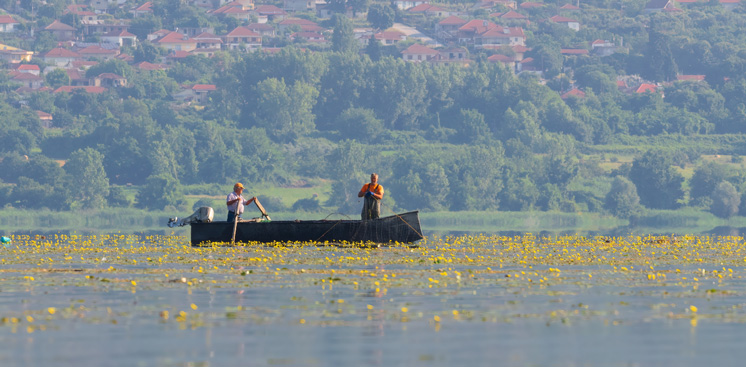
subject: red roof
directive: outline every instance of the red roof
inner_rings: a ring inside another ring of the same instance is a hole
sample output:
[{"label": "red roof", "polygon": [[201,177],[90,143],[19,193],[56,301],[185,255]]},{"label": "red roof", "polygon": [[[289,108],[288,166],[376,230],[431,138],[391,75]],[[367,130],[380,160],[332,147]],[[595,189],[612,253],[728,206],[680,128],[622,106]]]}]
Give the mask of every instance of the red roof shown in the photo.
[{"label": "red roof", "polygon": [[522,28],[518,27],[510,27],[495,26],[495,27],[487,30],[480,35],[483,38],[503,38],[524,37],[524,33]]},{"label": "red roof", "polygon": [[75,90],[83,90],[88,93],[102,93],[106,91],[106,88],[102,87],[92,86],[62,86],[60,87],[54,91],[54,93],[65,92],[72,92]]},{"label": "red roof", "polygon": [[228,37],[261,37],[261,35],[245,27],[241,26],[239,26],[225,36]]},{"label": "red roof", "polygon": [[500,18],[507,19],[526,19],[528,18],[524,15],[512,10],[509,11],[501,15],[500,14]]},{"label": "red roof", "polygon": [[640,93],[651,92],[653,93],[657,91],[657,87],[654,85],[652,84],[642,83],[635,92],[636,93]]},{"label": "red roof", "polygon": [[18,73],[11,79],[16,80],[43,80],[41,77],[31,73]]},{"label": "red roof", "polygon": [[286,15],[286,12],[279,8],[273,5],[258,5],[260,6],[256,6],[255,10],[258,14],[263,15]]},{"label": "red roof", "polygon": [[54,117],[50,114],[42,111],[37,110],[35,111],[40,120],[52,120],[53,118]]},{"label": "red roof", "polygon": [[79,58],[82,56],[81,55],[77,53],[67,49],[57,47],[47,52],[44,56],[45,57],[69,58]]},{"label": "red roof", "polygon": [[561,98],[564,99],[569,98],[567,97],[573,96],[581,98],[583,98],[587,95],[584,92],[576,88],[573,88],[573,89],[561,95]]},{"label": "red roof", "polygon": [[149,1],[145,3],[134,9],[134,11],[147,12],[152,12],[152,9],[153,3]]},{"label": "red roof", "polygon": [[479,34],[483,33],[487,30],[497,27],[495,23],[488,21],[477,19],[475,19],[468,22],[459,28],[459,31],[473,31]]},{"label": "red roof", "polygon": [[463,25],[467,23],[467,21],[457,16],[452,15],[445,18],[438,23],[438,24],[443,25]]},{"label": "red roof", "polygon": [[11,15],[0,15],[0,24],[18,24],[19,22],[14,19],[13,18]]},{"label": "red roof", "polygon": [[183,34],[173,31],[172,31],[154,42],[161,43],[196,43],[196,41]]},{"label": "red roof", "polygon": [[212,91],[216,90],[216,86],[211,84],[196,84],[190,89],[195,90],[208,91]]},{"label": "red roof", "polygon": [[21,71],[27,70],[30,71],[40,71],[40,69],[38,65],[32,64],[21,64],[15,69]]},{"label": "red roof", "polygon": [[515,61],[515,58],[500,54],[495,54],[487,58],[487,60],[493,62],[497,62],[510,63]]},{"label": "red roof", "polygon": [[76,29],[73,27],[63,23],[58,20],[55,20],[55,21],[46,27],[45,26],[45,30],[58,31],[73,31]]},{"label": "red roof", "polygon": [[403,54],[422,54],[437,55],[438,53],[437,51],[433,49],[420,44],[414,44],[409,47],[401,52]]}]

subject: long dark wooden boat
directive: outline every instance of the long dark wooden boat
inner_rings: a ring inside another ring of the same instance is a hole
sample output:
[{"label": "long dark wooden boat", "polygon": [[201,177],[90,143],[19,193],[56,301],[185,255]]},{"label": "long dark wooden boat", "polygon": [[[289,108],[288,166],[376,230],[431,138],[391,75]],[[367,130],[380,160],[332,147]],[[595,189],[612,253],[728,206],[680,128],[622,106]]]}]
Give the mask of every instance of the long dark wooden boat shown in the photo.
[{"label": "long dark wooden boat", "polygon": [[[417,210],[406,213],[384,217],[372,220],[306,220],[284,221],[239,221],[236,228],[236,242],[242,243],[255,242],[267,243],[280,242],[294,243],[303,242],[362,243],[390,243],[394,242],[405,243],[412,243],[423,238]],[[216,221],[208,223],[191,223],[191,242],[192,246],[209,245],[213,243],[230,243],[233,233],[234,222]]]}]

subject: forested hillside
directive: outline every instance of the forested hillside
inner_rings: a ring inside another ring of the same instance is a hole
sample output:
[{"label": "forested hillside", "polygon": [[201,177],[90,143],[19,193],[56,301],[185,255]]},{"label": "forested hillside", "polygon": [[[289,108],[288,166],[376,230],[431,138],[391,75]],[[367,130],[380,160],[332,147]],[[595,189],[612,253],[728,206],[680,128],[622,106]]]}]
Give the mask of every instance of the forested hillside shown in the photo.
[{"label": "forested hillside", "polygon": [[[406,62],[399,53],[413,42],[387,46],[372,40],[365,47],[353,37],[353,26],[370,25],[369,20],[336,16],[325,21],[331,30],[327,46],[266,39],[273,51],[217,51],[211,57],[189,54],[160,71],[135,67],[135,62],[159,60],[169,53],[145,41],[126,50],[135,60],[114,58],[96,63],[84,72],[90,77],[110,73],[126,78],[126,84],[94,94],[78,88],[70,92],[33,91],[20,93],[9,76],[0,81],[0,205],[16,208],[66,210],[82,208],[125,207],[188,210],[184,194],[214,196],[227,194],[233,184],[290,186],[313,179],[332,183],[328,200],[304,199],[292,209],[359,211],[355,195],[371,171],[380,174],[390,208],[436,211],[525,211],[604,212],[624,218],[636,217],[646,209],[699,208],[723,217],[746,213],[746,177],[741,155],[746,155],[746,11],[740,7],[728,11],[715,2],[685,4],[679,11],[645,12],[645,1],[587,1],[570,14],[583,25],[579,31],[548,20],[566,3],[546,1],[541,7],[522,10],[531,21],[520,20],[534,69],[517,72],[514,66],[494,61],[493,55],[511,56],[510,48],[470,48],[468,62]],[[182,3],[182,8],[156,0],[153,21],[161,22],[139,30],[146,34],[162,26],[198,22],[232,28]],[[186,85],[214,85],[207,101],[186,104],[174,97]],[[509,26],[516,25],[470,3],[442,3],[444,7]],[[395,10],[395,19],[429,32],[440,19]],[[607,56],[565,50],[589,50],[596,39],[615,40],[616,52]],[[56,45],[11,38],[6,42],[41,51]],[[44,78],[48,85],[68,85],[70,81],[52,71]],[[55,20],[66,4],[60,4],[39,22]],[[35,110],[52,114],[53,124],[46,127]],[[372,4],[378,12],[389,5]],[[33,59],[43,69],[49,64]]]}]

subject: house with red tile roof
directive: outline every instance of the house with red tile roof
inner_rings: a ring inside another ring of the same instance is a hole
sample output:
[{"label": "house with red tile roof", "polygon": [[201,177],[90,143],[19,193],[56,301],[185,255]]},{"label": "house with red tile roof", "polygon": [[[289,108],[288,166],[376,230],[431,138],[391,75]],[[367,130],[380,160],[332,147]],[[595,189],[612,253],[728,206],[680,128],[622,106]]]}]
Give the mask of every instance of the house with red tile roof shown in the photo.
[{"label": "house with red tile roof", "polygon": [[22,86],[23,87],[28,88],[34,90],[41,88],[43,86],[44,80],[41,76],[28,73],[18,72],[11,77],[11,81]]},{"label": "house with red tile roof", "polygon": [[162,47],[170,51],[191,51],[196,49],[197,42],[193,39],[185,35],[178,32],[173,31],[153,41],[155,45]]},{"label": "house with red tile roof", "polygon": [[497,63],[501,63],[507,67],[512,71],[515,72],[516,68],[516,58],[505,55],[499,54],[494,54],[486,59],[490,62]]},{"label": "house with red tile roof", "polygon": [[519,21],[524,21],[528,23],[528,17],[524,15],[513,10],[510,10],[504,13],[496,13],[490,14],[490,16],[495,17],[506,20]]},{"label": "house with red tile roof", "polygon": [[121,47],[126,46],[136,46],[137,40],[137,36],[125,30],[118,32],[114,31],[105,34],[100,37],[102,42],[109,43],[117,44]]},{"label": "house with red tile roof", "polygon": [[150,14],[153,14],[153,4],[151,1],[147,1],[141,5],[129,11],[133,14],[135,18],[143,17]]},{"label": "house with red tile roof", "polygon": [[70,80],[70,86],[88,86],[90,82],[90,79],[86,77],[84,72],[80,69],[76,68],[68,68],[64,69],[68,76]]},{"label": "house with red tile roof", "polygon": [[613,42],[606,40],[597,39],[591,42],[591,52],[595,55],[602,57],[609,56],[615,53],[617,48]]},{"label": "house with red tile roof", "polygon": [[28,73],[36,75],[40,75],[40,69],[38,65],[32,64],[19,64],[15,69],[17,72],[22,73]]},{"label": "house with red tile roof", "polygon": [[243,26],[239,26],[227,34],[223,36],[223,48],[230,50],[234,50],[244,48],[247,50],[253,50],[261,48],[262,40],[262,36],[259,34]]},{"label": "house with red tile roof", "polygon": [[408,62],[421,62],[428,61],[434,58],[439,55],[438,51],[423,45],[419,44],[413,44],[406,49],[401,52],[403,59]]},{"label": "house with red tile roof", "polygon": [[475,42],[475,38],[479,35],[482,34],[488,30],[498,27],[496,24],[490,21],[478,19],[474,19],[459,27],[457,32],[457,36],[459,43],[465,43],[472,44]]},{"label": "house with red tile roof", "polygon": [[77,53],[82,56],[86,60],[109,60],[114,58],[120,53],[119,49],[111,49],[102,47],[98,45],[91,45],[84,48],[77,50]]},{"label": "house with red tile roof", "polygon": [[75,28],[69,25],[63,23],[58,20],[56,20],[44,28],[44,31],[52,33],[55,39],[59,41],[67,41],[75,39]]},{"label": "house with red tile roof", "polygon": [[81,60],[82,56],[79,54],[70,50],[58,47],[51,50],[44,54],[43,58],[45,62],[53,64],[59,67],[65,66],[75,61]]},{"label": "house with red tile roof", "polygon": [[264,37],[274,37],[276,34],[275,28],[272,25],[264,23],[254,23],[244,26],[248,29],[260,34]]},{"label": "house with red tile roof", "polygon": [[0,32],[4,32],[8,33],[15,32],[16,28],[16,26],[20,23],[14,19],[11,15],[0,15]]},{"label": "house with red tile roof", "polygon": [[237,1],[233,1],[222,6],[217,9],[208,12],[219,17],[232,17],[240,20],[249,21],[252,14],[253,4],[249,7]]},{"label": "house with red tile roof", "polygon": [[49,113],[38,110],[35,110],[35,112],[40,121],[42,121],[42,126],[45,128],[51,128],[52,126],[53,119],[53,115],[49,114]]},{"label": "house with red tile roof", "polygon": [[273,22],[277,22],[282,20],[286,18],[287,14],[285,11],[273,5],[258,5],[253,11],[261,17],[265,17],[268,21]]},{"label": "house with red tile roof", "polygon": [[445,17],[449,16],[450,12],[443,8],[435,5],[427,4],[421,4],[414,7],[407,9],[406,11],[411,14],[422,14],[426,16],[439,17]]},{"label": "house with red tile roof", "polygon": [[475,47],[480,48],[492,49],[504,46],[525,46],[526,37],[522,28],[520,27],[504,27],[498,25],[474,36],[474,41]]},{"label": "house with red tile roof", "polygon": [[552,22],[553,22],[566,25],[567,27],[576,31],[580,31],[580,24],[577,20],[570,18],[558,15],[556,15],[549,18]]},{"label": "house with red tile roof", "polygon": [[223,42],[222,37],[213,34],[209,32],[204,32],[192,38],[197,42],[197,49],[212,49],[221,50]]},{"label": "house with red tile roof", "polygon": [[577,88],[574,88],[562,94],[561,97],[563,100],[569,98],[569,97],[584,98],[586,97],[586,94],[582,91]]},{"label": "house with red tile roof", "polygon": [[653,84],[646,83],[642,83],[635,91],[635,93],[653,93],[657,92],[657,86]]},{"label": "house with red tile roof", "polygon": [[382,45],[393,45],[403,41],[407,40],[407,36],[404,33],[394,30],[390,31],[384,31],[376,33],[372,37],[379,41]]},{"label": "house with red tile roof", "polygon": [[440,21],[436,25],[436,31],[441,32],[455,32],[462,26],[469,22],[455,15],[451,15]]}]

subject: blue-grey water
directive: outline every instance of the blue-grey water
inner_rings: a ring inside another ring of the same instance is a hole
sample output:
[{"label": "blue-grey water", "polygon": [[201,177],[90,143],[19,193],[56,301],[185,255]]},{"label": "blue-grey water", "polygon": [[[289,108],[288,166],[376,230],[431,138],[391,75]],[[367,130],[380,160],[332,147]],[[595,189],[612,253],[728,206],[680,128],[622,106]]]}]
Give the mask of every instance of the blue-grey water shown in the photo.
[{"label": "blue-grey water", "polygon": [[[428,242],[421,248],[354,249],[327,247],[302,247],[286,249],[266,247],[190,249],[182,243],[122,245],[86,244],[71,247],[23,245],[0,249],[0,366],[456,366],[741,366],[746,355],[742,340],[746,333],[746,291],[743,242],[725,240],[702,246],[692,242],[651,248],[641,244],[639,250],[659,254],[678,246],[686,253],[710,251],[704,261],[681,261],[645,255],[624,264],[573,264],[574,257],[567,255],[565,260],[524,262],[523,251],[505,243],[462,247],[455,238],[450,244]],[[563,244],[540,247],[542,255],[570,253],[622,257],[622,246],[601,249]]]}]

